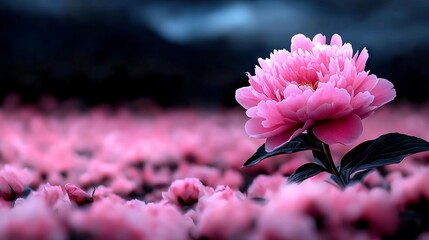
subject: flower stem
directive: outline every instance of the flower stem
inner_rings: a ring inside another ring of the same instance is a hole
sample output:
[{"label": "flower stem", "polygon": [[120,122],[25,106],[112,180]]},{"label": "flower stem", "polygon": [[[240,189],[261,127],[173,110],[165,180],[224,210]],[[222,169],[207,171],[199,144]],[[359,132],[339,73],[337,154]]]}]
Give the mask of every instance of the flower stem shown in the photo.
[{"label": "flower stem", "polygon": [[316,161],[317,162],[321,163],[332,176],[333,177],[335,182],[343,189],[347,184],[347,180],[342,178],[340,173],[333,160],[329,145],[323,142],[316,137],[313,132],[312,128],[308,128],[307,132],[312,140],[316,147],[317,148],[313,150],[313,155]]},{"label": "flower stem", "polygon": [[336,182],[341,186],[339,187],[344,188],[346,185],[342,178],[340,173],[335,165],[334,161],[333,160],[329,145],[325,143],[322,142],[323,151],[326,157],[326,158],[328,165],[328,170],[332,175],[333,173],[335,177],[338,181]]}]

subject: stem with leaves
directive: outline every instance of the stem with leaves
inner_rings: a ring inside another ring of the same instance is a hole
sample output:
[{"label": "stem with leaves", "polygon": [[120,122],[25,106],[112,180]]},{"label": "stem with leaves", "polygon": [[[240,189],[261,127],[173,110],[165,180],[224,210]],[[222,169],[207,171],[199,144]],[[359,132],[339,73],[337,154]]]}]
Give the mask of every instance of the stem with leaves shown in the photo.
[{"label": "stem with leaves", "polygon": [[333,160],[330,149],[329,145],[325,143],[322,143],[323,148],[323,152],[326,156],[327,161],[328,165],[328,169],[327,169],[329,173],[333,174],[333,178],[336,178],[336,183],[337,181],[341,188],[345,187],[347,183],[345,183],[341,176],[341,174],[338,170],[338,169]]},{"label": "stem with leaves", "polygon": [[340,166],[336,166],[332,157],[329,145],[319,140],[313,133],[310,128],[306,134],[301,134],[295,138],[273,151],[269,152],[265,151],[265,145],[263,145],[244,163],[243,167],[253,166],[266,158],[277,155],[285,154],[289,154],[301,151],[310,150],[312,151],[315,162],[305,164],[296,169],[294,173],[289,176],[289,182],[301,182],[322,172],[327,172],[331,174],[331,178],[339,187],[344,188],[352,183],[360,181],[370,172],[374,169],[385,165],[399,163],[407,156],[420,152],[429,151],[429,142],[416,137],[398,133],[391,133],[383,135],[376,139],[363,142],[345,154],[341,160]]}]

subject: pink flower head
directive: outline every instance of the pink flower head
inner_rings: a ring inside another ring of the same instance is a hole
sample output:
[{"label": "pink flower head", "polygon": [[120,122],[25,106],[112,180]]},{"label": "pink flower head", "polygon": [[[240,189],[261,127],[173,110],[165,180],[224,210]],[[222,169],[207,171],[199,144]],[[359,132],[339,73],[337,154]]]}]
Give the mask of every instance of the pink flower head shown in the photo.
[{"label": "pink flower head", "polygon": [[336,143],[351,144],[361,135],[363,129],[361,120],[371,114],[379,107],[394,99],[396,94],[392,83],[364,70],[369,55],[365,48],[359,53],[353,54],[352,46],[348,43],[343,44],[340,36],[334,33],[330,44],[326,44],[326,37],[318,33],[312,40],[299,33],[291,38],[291,51],[283,50],[276,50],[266,59],[258,59],[260,66],[255,66],[255,75],[248,74],[250,86],[240,88],[236,92],[236,100],[247,110],[246,115],[250,117],[245,126],[245,130],[253,138],[266,138],[266,150],[271,151],[281,146],[311,127],[318,138],[325,143],[332,144]]},{"label": "pink flower head", "polygon": [[33,195],[38,197],[46,201],[46,204],[47,202],[49,206],[53,206],[60,200],[61,200],[64,194],[64,193],[61,187],[59,186],[53,186],[48,183],[45,184],[40,186],[38,190],[34,192],[34,194]]},{"label": "pink flower head", "polygon": [[70,200],[72,202],[78,205],[79,206],[83,206],[89,204],[93,202],[93,196],[95,191],[95,187],[92,195],[90,195],[86,192],[77,186],[73,184],[68,183],[65,185],[65,189]]},{"label": "pink flower head", "polygon": [[22,202],[7,211],[0,211],[0,239],[67,239],[67,236],[64,225],[56,219],[56,215],[42,199],[34,198],[22,200]]},{"label": "pink flower head", "polygon": [[10,165],[6,165],[0,169],[0,197],[8,201],[13,201],[23,193],[25,187],[30,184],[33,177],[31,173],[26,169],[20,169]]},{"label": "pink flower head", "polygon": [[201,196],[208,195],[212,194],[214,190],[212,188],[204,186],[199,179],[195,178],[184,178],[186,179],[177,180],[172,183],[167,192],[163,192],[163,198],[169,202],[178,205],[186,205],[190,206],[197,202]]}]

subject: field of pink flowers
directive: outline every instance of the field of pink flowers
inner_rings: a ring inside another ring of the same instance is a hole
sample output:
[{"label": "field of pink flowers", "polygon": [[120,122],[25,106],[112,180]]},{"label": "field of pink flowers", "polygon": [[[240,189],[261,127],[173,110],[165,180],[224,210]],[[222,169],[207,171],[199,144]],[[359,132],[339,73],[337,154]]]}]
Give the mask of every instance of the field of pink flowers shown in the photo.
[{"label": "field of pink flowers", "polygon": [[[243,129],[246,119],[242,109],[214,110],[181,109],[169,110],[146,104],[113,108],[102,106],[83,110],[72,106],[48,101],[39,106],[16,105],[11,101],[0,107],[0,239],[240,239],[429,239],[429,152],[421,153],[406,158],[402,163],[386,166],[370,173],[364,180],[342,190],[326,181],[328,175],[320,174],[299,184],[287,183],[287,177],[299,166],[311,160],[311,153],[303,152],[266,159],[260,164],[247,168],[240,168],[263,142],[248,137]],[[383,108],[363,121],[364,131],[356,144],[390,132],[399,132],[429,140],[429,105],[415,106],[395,103]],[[333,158],[337,161],[352,146],[332,145]]]}]

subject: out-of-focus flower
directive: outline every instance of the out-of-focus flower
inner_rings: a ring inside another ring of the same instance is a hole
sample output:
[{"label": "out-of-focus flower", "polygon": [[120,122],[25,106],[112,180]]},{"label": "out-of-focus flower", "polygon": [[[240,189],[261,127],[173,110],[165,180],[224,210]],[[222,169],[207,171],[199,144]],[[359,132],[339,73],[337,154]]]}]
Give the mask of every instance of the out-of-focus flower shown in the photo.
[{"label": "out-of-focus flower", "polygon": [[46,201],[46,202],[49,206],[53,206],[60,200],[61,200],[64,195],[64,193],[61,187],[59,186],[53,186],[48,183],[47,184],[40,186],[38,190],[37,191],[33,193],[33,195],[42,199]]},{"label": "out-of-focus flower", "polygon": [[352,144],[361,134],[363,129],[361,120],[371,114],[379,107],[394,99],[396,93],[391,82],[364,70],[369,55],[366,49],[353,55],[352,45],[348,43],[343,44],[341,37],[337,34],[333,35],[330,44],[326,44],[326,37],[318,33],[312,40],[299,33],[291,39],[291,51],[283,50],[276,50],[266,59],[259,59],[259,65],[255,69],[255,75],[248,74],[250,86],[240,88],[236,92],[236,100],[247,110],[246,115],[250,117],[245,126],[246,131],[251,137],[260,138],[266,138],[266,150],[271,151],[281,146],[311,127],[318,138],[328,144],[340,143],[345,144]]},{"label": "out-of-focus flower", "polygon": [[23,193],[25,186],[31,183],[32,177],[32,173],[25,169],[19,169],[13,166],[9,165],[5,165],[0,171],[0,197],[8,201],[14,200],[18,197]]},{"label": "out-of-focus flower", "polygon": [[[72,202],[78,205],[79,206],[83,206],[89,204],[93,202],[93,197],[83,190],[75,185],[69,183],[65,185],[65,189],[70,200]],[[94,191],[95,193],[95,188]]]},{"label": "out-of-focus flower", "polygon": [[163,193],[163,198],[169,202],[181,206],[190,206],[198,202],[198,201],[201,196],[213,194],[214,189],[204,186],[199,179],[195,178],[187,178],[182,180],[177,180],[173,182],[167,192]]},{"label": "out-of-focus flower", "polygon": [[390,236],[395,233],[399,222],[397,206],[388,191],[380,188],[369,190],[362,185],[356,184],[342,191],[325,182],[304,182],[300,185],[286,185],[278,191],[267,195],[268,204],[264,204],[256,224],[258,239],[282,239],[286,236],[291,239],[377,239],[381,236]]},{"label": "out-of-focus flower", "polygon": [[91,239],[189,239],[188,232],[192,224],[192,220],[188,217],[182,215],[180,211],[172,205],[166,204],[157,204],[151,203],[147,204],[138,200],[134,200],[125,204],[105,198],[95,203],[85,211],[73,211],[69,219],[69,226],[76,232],[81,233],[85,236],[90,236]]},{"label": "out-of-focus flower", "polygon": [[23,200],[10,210],[2,211],[0,208],[0,239],[67,239],[65,228],[56,218],[55,214],[42,199],[35,198],[32,198]]},{"label": "out-of-focus flower", "polygon": [[110,201],[109,199],[103,199],[93,205],[85,211],[73,211],[68,219],[71,227],[75,232],[78,232],[93,239],[145,239],[144,231],[145,227],[139,214],[141,214],[141,209],[131,209],[125,205],[120,203]]},{"label": "out-of-focus flower", "polygon": [[284,177],[280,175],[259,175],[254,179],[247,192],[248,196],[251,197],[260,197],[260,198],[264,197],[267,192],[274,192],[278,191],[281,187],[286,182]]},{"label": "out-of-focus flower", "polygon": [[240,192],[231,190],[229,187],[222,186],[218,186],[213,195],[201,199],[196,209],[197,216],[196,219],[196,225],[191,235],[197,239],[203,238],[214,239],[252,239],[251,236],[254,235],[254,223],[260,214],[260,207],[248,199]]},{"label": "out-of-focus flower", "polygon": [[101,201],[101,200],[107,198],[111,200],[109,201],[121,203],[125,201],[125,200],[116,194],[112,188],[101,185],[102,186],[97,186],[96,190],[93,197],[94,202]]},{"label": "out-of-focus flower", "polygon": [[429,177],[429,168],[425,166],[420,166],[418,171],[416,171],[411,175],[407,177],[402,176],[402,174],[395,172],[387,177],[390,183],[391,191],[392,198],[396,199],[396,203],[404,207],[408,205],[416,204],[423,200],[424,201],[429,202],[429,189],[428,185]]}]

